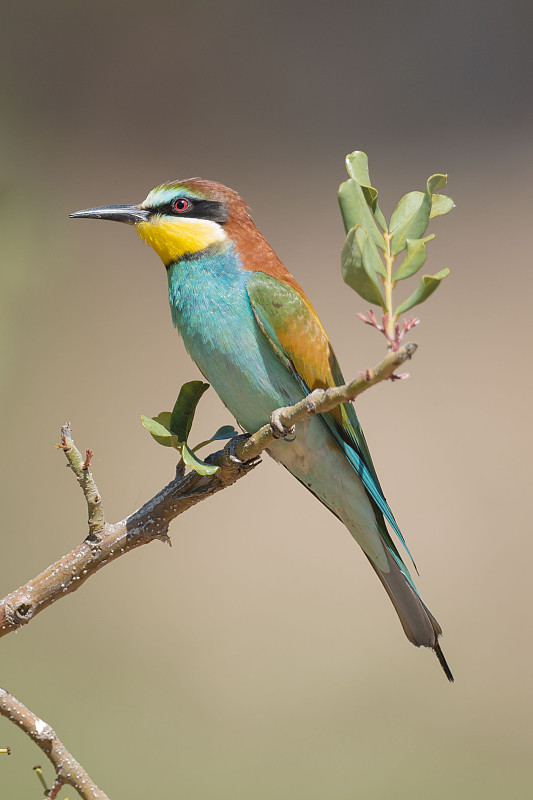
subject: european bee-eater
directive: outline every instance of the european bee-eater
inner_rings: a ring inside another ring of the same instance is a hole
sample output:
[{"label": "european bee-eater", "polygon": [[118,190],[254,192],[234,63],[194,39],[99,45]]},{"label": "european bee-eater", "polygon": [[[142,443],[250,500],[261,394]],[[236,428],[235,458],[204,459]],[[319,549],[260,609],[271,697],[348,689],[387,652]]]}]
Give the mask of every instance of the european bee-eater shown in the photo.
[{"label": "european bee-eater", "polygon": [[[330,343],[314,309],[300,287],[256,227],[243,200],[235,191],[215,182],[195,178],[166,183],[152,190],[142,204],[109,206],[78,211],[70,216],[112,220],[134,225],[140,237],[156,251],[166,266],[172,319],[196,365],[244,430],[254,432],[267,423],[275,409],[296,403],[313,390],[345,383]],[[347,404],[298,424],[293,442],[280,438],[267,449],[270,455],[285,467],[343,522],[367,557],[391,599],[408,639],[415,645],[433,648],[449,681],[454,680],[438,643],[442,628],[420,598],[413,581],[387,529],[385,520],[404,544],[399,528],[384,496],[354,406]]]}]

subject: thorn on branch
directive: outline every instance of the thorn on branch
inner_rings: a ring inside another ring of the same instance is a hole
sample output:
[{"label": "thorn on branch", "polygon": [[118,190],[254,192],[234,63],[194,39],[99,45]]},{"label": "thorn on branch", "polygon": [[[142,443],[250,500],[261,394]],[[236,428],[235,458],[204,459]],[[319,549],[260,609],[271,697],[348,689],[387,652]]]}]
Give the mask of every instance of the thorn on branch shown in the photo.
[{"label": "thorn on branch", "polygon": [[389,379],[394,382],[394,381],[398,381],[408,379],[409,377],[409,373],[405,373],[399,374],[393,373],[390,377]]},{"label": "thorn on branch", "polygon": [[93,457],[93,451],[89,449],[86,449],[86,455],[85,459],[81,468],[84,471],[88,470],[92,459]]}]

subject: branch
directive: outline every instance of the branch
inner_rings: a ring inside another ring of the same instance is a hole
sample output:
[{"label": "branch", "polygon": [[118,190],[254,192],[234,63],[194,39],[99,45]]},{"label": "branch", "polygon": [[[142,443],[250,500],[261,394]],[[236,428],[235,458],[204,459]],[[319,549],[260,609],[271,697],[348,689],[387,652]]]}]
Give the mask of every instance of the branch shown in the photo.
[{"label": "branch", "polygon": [[[183,461],[178,464],[175,478],[137,511],[118,523],[110,524],[105,522],[100,496],[89,469],[92,453],[88,451],[84,459],[72,441],[69,425],[63,427],[60,448],[64,450],[67,460],[83,490],[89,510],[89,534],[83,542],[30,581],[0,601],[0,638],[27,623],[43,610],[59,599],[78,589],[89,577],[111,561],[140,546],[156,540],[170,543],[168,532],[170,522],[199,502],[236,482],[259,464],[259,456],[275,439],[272,425],[267,424],[251,436],[245,435],[233,438],[223,450],[210,455],[206,460],[220,467],[218,472],[209,476],[202,476],[193,471],[185,475]],[[413,356],[417,346],[410,342],[395,352],[391,352],[373,369],[366,372],[348,384],[324,390],[318,388],[294,406],[283,408],[274,413],[273,419],[287,429],[311,416],[328,411],[341,404],[352,400],[368,388],[382,381],[396,377],[393,372]]]},{"label": "branch", "polygon": [[[297,423],[311,416],[329,411],[342,403],[351,401],[367,389],[387,379],[395,379],[401,377],[394,374],[396,369],[402,365],[413,356],[417,348],[416,343],[408,343],[396,351],[392,351],[373,369],[368,370],[363,374],[349,383],[342,386],[326,389],[316,389],[303,400],[292,406],[283,408],[274,413],[276,420],[282,427],[289,429]],[[236,448],[236,455],[244,461],[258,456],[275,438],[271,425],[266,425]]]},{"label": "branch", "polygon": [[[169,543],[168,526],[173,519],[200,501],[233,483],[256,465],[238,464],[222,452],[217,452],[208,458],[222,467],[214,476],[201,476],[193,471],[184,476],[181,462],[174,479],[140,509],[116,524],[106,523],[98,533],[93,532],[79,545],[27,583],[0,601],[0,637],[5,635],[25,624],[54,602],[76,590],[93,574],[110,562],[140,546],[158,539]],[[71,439],[71,449],[75,447]]]},{"label": "branch", "polygon": [[61,444],[57,445],[58,449],[62,449],[67,457],[68,464],[74,473],[81,487],[88,506],[88,524],[91,538],[97,541],[99,533],[105,528],[105,518],[100,495],[89,468],[94,453],[87,448],[85,460],[75,446],[71,437],[70,422],[61,427]]},{"label": "branch", "polygon": [[52,788],[48,793],[47,797],[55,797],[62,785],[68,784],[74,788],[84,800],[109,800],[108,796],[94,783],[84,769],[69,752],[58,738],[53,729],[4,689],[0,688],[0,715],[4,716],[16,724],[35,742],[51,761],[56,771],[56,779]]}]

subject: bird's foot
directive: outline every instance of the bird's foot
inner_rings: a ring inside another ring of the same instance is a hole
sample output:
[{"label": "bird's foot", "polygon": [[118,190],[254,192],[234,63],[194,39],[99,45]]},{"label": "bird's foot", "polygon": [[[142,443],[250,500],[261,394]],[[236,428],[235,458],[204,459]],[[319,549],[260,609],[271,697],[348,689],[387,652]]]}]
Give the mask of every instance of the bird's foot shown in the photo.
[{"label": "bird's foot", "polygon": [[295,427],[294,425],[289,428],[286,427],[281,420],[281,415],[285,409],[281,408],[272,412],[270,419],[270,425],[273,437],[276,439],[283,439],[286,441],[294,441]]},{"label": "bird's foot", "polygon": [[244,461],[237,456],[236,451],[237,446],[251,437],[251,433],[244,433],[237,436],[235,436],[227,442],[223,449],[224,454],[229,460],[231,462],[237,466],[244,469],[251,469],[256,466],[261,462],[260,456],[255,457],[247,461]]}]

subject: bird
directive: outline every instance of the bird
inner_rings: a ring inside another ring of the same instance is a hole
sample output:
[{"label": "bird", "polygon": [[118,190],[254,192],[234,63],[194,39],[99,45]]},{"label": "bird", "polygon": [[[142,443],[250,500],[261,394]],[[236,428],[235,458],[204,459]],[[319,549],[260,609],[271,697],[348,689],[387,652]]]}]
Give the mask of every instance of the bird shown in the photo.
[{"label": "bird", "polygon": [[[166,267],[171,316],[190,356],[245,432],[253,433],[269,422],[277,409],[297,403],[314,390],[345,384],[344,378],[331,344],[313,306],[298,283],[257,228],[246,203],[237,192],[215,181],[193,178],[163,183],[150,191],[141,204],[101,206],[74,212],[69,217],[116,221],[133,225],[142,240],[154,249]],[[433,649],[449,682],[454,680],[439,643],[442,628],[422,600],[387,525],[409,551],[382,490],[354,405],[349,402],[297,424],[293,437],[279,435],[266,450],[344,524],[367,558],[393,604],[409,642]]]}]

